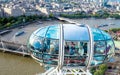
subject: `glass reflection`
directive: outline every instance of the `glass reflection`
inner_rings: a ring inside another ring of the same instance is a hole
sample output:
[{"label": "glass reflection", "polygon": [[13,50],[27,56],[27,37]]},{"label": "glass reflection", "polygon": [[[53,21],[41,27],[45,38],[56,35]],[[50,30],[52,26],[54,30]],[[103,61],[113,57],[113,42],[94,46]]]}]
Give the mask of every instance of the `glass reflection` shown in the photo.
[{"label": "glass reflection", "polygon": [[39,38],[36,36],[33,38],[34,37],[30,37],[30,40],[32,38],[32,42],[30,41],[29,45],[32,52],[34,56],[35,57],[39,59],[41,60],[38,62],[42,62],[46,64],[57,65],[58,59],[58,55],[59,45],[59,41],[57,40],[52,39],[48,39],[40,37]]},{"label": "glass reflection", "polygon": [[110,60],[110,59],[114,54],[114,48],[115,50],[114,44],[112,40],[107,40],[107,45],[106,54],[108,55],[107,59]]}]

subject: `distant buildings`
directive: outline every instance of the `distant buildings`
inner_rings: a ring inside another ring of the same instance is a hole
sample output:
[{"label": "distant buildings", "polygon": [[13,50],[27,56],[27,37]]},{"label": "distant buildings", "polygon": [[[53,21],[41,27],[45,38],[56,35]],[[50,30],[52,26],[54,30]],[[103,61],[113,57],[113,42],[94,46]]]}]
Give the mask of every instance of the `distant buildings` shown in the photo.
[{"label": "distant buildings", "polygon": [[5,17],[6,16],[16,16],[14,17],[19,16],[20,16],[24,14],[22,8],[18,7],[12,7],[10,8],[4,8]]},{"label": "distant buildings", "polygon": [[4,12],[2,8],[0,8],[0,17],[4,17]]},{"label": "distant buildings", "polygon": [[120,11],[120,5],[118,6],[116,6],[116,10],[119,11]]},{"label": "distant buildings", "polygon": [[34,4],[24,1],[23,2],[17,1],[13,2],[15,1],[8,3],[3,5],[2,7],[4,12],[4,17],[14,16],[17,17],[15,16],[28,15],[26,16],[33,15],[40,15],[41,13],[41,12],[37,10]]},{"label": "distant buildings", "polygon": [[7,16],[13,16],[28,15],[42,15],[40,14],[48,15],[52,13],[54,15],[60,15],[61,13],[64,14],[73,14],[83,12],[87,14],[96,14],[94,13],[101,11],[99,10],[104,10],[109,12],[110,13],[116,13],[120,12],[120,2],[111,2],[108,0],[12,0],[11,2],[0,4],[3,9],[1,10],[0,8],[0,15]]},{"label": "distant buildings", "polygon": [[0,9],[0,17],[2,17],[2,9]]},{"label": "distant buildings", "polygon": [[35,9],[25,9],[24,7],[23,11],[24,9],[23,15],[28,15],[26,16],[35,15],[41,15],[41,12]]}]

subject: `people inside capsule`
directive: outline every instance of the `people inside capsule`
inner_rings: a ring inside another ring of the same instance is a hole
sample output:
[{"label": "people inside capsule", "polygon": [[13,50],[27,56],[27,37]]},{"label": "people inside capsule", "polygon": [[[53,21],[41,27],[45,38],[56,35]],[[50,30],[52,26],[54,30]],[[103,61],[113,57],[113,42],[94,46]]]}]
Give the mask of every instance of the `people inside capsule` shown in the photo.
[{"label": "people inside capsule", "polygon": [[69,54],[69,46],[67,42],[65,42],[65,54]]},{"label": "people inside capsule", "polygon": [[82,46],[80,46],[79,51],[78,50],[79,55],[83,56],[84,52],[84,50]]},{"label": "people inside capsule", "polygon": [[[86,58],[85,55],[87,55],[87,53],[86,54],[84,53],[85,50],[83,49],[83,45],[82,44],[83,44],[83,42],[82,43],[81,42],[67,41],[65,43],[64,49],[65,49],[65,63],[66,65],[69,64],[69,66],[73,66],[73,64],[77,66],[85,65],[85,60],[86,60]],[[84,46],[85,49],[87,49],[87,48],[85,48],[85,47],[87,47],[87,45]],[[87,52],[87,51],[86,51]]]},{"label": "people inside capsule", "polygon": [[71,42],[70,49],[69,51],[70,55],[74,55],[75,53],[75,46],[74,42]]},{"label": "people inside capsule", "polygon": [[54,54],[55,50],[55,46],[54,43],[50,43],[50,53],[53,54]]},{"label": "people inside capsule", "polygon": [[83,47],[84,51],[84,55],[87,55],[87,43],[84,43]]},{"label": "people inside capsule", "polygon": [[58,54],[59,52],[59,42],[57,40],[54,42],[55,46],[55,54]]},{"label": "people inside capsule", "polygon": [[[64,48],[65,52],[65,62],[67,58],[67,61],[69,57],[69,62],[65,63],[68,64],[68,63],[71,64],[69,63],[74,64],[72,63],[77,64],[82,65],[79,63],[83,63],[85,64],[86,57],[83,56],[87,56],[87,42],[84,42],[80,43],[82,42],[67,41],[66,41],[64,46],[65,50]],[[56,54],[60,53],[59,52],[59,42],[55,40],[51,40],[47,39],[45,41],[41,40],[34,40],[34,41],[31,46],[32,49],[36,51],[40,52],[44,51],[42,52],[47,55],[44,55],[45,60],[46,63],[51,64],[54,62],[54,59],[56,59],[59,57],[55,58],[57,57],[53,55]],[[96,65],[100,63],[105,60],[105,53],[108,53],[110,49],[110,45],[109,44],[106,49],[105,47],[106,47],[104,42],[95,42],[94,45],[94,58],[93,56],[94,62]],[[40,56],[41,55],[34,52],[34,55],[40,57],[38,58],[42,58],[42,55]],[[47,62],[49,60],[52,62]],[[43,43],[44,45],[44,46],[42,45]],[[43,41],[44,43],[41,42]],[[51,60],[52,58],[53,60]]]}]

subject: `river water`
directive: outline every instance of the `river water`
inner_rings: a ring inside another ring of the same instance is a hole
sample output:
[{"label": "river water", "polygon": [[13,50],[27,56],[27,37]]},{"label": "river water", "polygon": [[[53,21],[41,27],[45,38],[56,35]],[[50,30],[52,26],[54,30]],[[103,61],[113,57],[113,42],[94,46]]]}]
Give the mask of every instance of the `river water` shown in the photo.
[{"label": "river water", "polygon": [[45,72],[44,71],[43,67],[39,67],[41,66],[33,60],[33,59],[29,57],[25,57],[13,54],[0,52],[0,75],[35,75],[41,72]]},{"label": "river water", "polygon": [[[24,57],[8,53],[6,53],[0,52],[0,75],[35,75],[44,71],[43,67],[39,67],[41,66],[32,59],[33,58]],[[91,26],[92,27],[96,26],[94,25],[109,24],[113,24],[115,25],[110,25],[106,27],[103,27],[103,29],[116,28],[120,28],[120,20],[100,19],[71,19],[71,20],[81,24],[87,24]],[[28,39],[28,35],[29,37],[32,32],[40,27],[41,27],[41,25],[37,25],[33,24],[31,25],[29,25],[23,28],[22,30],[26,31],[26,34],[16,38],[17,39],[21,40],[19,39],[21,39],[22,43],[26,43],[26,39]],[[18,31],[18,29],[14,29],[10,34],[4,36],[3,38],[5,39],[5,38],[9,40],[9,38],[12,38],[13,34]],[[52,21],[48,22],[43,22],[43,25],[42,26],[50,24],[62,23],[62,22],[55,21]]]},{"label": "river water", "polygon": [[72,20],[74,22],[76,22],[80,24],[86,24],[92,27],[99,26],[100,25],[107,24],[109,26],[102,27],[99,29],[105,29],[116,28],[120,28],[120,19],[97,19],[91,18],[93,19],[69,19]]}]

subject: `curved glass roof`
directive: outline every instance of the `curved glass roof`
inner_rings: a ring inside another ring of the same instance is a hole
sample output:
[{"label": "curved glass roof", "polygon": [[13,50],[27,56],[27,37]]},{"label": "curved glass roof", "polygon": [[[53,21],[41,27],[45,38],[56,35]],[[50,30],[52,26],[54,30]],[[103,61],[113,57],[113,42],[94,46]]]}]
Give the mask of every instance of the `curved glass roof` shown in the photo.
[{"label": "curved glass roof", "polygon": [[107,40],[112,39],[110,35],[106,33],[106,32],[96,28],[91,28],[94,38],[95,41],[100,40]]},{"label": "curved glass roof", "polygon": [[[89,41],[89,32],[87,27],[85,26],[80,26],[72,24],[63,24],[64,35],[64,39],[66,40],[81,41]],[[43,37],[53,39],[59,39],[60,31],[60,26],[58,25],[50,25],[52,26],[48,26],[41,28],[40,28],[33,33],[33,35],[35,35],[39,37]],[[91,28],[94,38],[95,41],[100,40],[107,40],[111,39],[111,36],[105,32],[99,29],[95,28]]]}]

